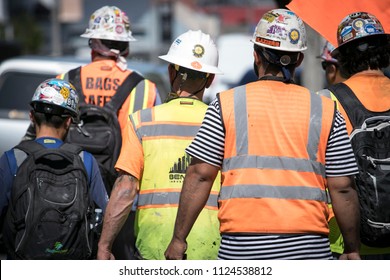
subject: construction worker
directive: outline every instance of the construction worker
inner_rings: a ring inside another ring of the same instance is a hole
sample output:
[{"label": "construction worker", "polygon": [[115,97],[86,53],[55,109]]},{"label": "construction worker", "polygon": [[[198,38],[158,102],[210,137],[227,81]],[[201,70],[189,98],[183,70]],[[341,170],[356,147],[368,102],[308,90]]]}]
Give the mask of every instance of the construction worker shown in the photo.
[{"label": "construction worker", "polygon": [[[133,70],[128,69],[126,58],[129,54],[130,50],[130,42],[136,41],[131,32],[129,19],[125,12],[115,6],[103,6],[95,11],[90,17],[89,26],[81,36],[88,39],[88,44],[91,49],[91,63],[85,65],[80,68],[80,72],[70,79],[69,73],[77,69],[73,69],[68,72],[58,75],[57,78],[68,80],[75,86],[85,103],[98,105],[102,106],[109,101],[116,91],[118,87]],[[144,78],[135,88],[129,88],[129,94],[118,113],[118,118],[122,131],[126,124],[128,115],[140,109],[147,108],[161,103],[156,84]],[[34,129],[30,126],[24,139],[33,139],[35,134]]]},{"label": "construction worker", "polygon": [[[325,73],[326,82],[326,86],[334,85],[341,82],[345,80],[348,76],[345,72],[341,70],[337,59],[331,56],[332,51],[336,48],[328,41],[326,41],[320,56],[317,57],[321,59],[321,65]],[[337,259],[343,252],[343,242],[342,235],[339,228],[330,203],[329,206],[330,207],[329,224],[330,231],[329,235],[330,247],[335,259]],[[331,92],[326,90],[322,90],[322,91],[318,93],[324,95],[334,100],[337,100],[335,96]]]},{"label": "construction worker", "polygon": [[[347,15],[340,23],[337,30],[337,39],[338,45],[331,53],[332,57],[337,57],[340,69],[350,77],[337,86],[329,88],[332,99],[337,100],[337,105],[346,122],[347,131],[352,138],[354,127],[359,129],[364,126],[355,120],[364,121],[368,118],[375,118],[378,125],[380,117],[390,118],[390,79],[384,74],[384,70],[390,66],[390,34],[385,32],[383,27],[375,15],[365,12],[357,12]],[[370,158],[370,162],[375,166],[369,177],[374,179],[375,190],[369,190],[370,183],[363,178],[364,170],[360,167],[361,173],[356,177],[359,184],[359,199],[361,206],[362,221],[368,220],[373,229],[385,232],[388,227],[389,216],[383,212],[380,207],[388,208],[389,194],[381,189],[388,190],[388,164],[383,166]],[[361,243],[360,254],[362,259],[390,259],[390,245],[373,245],[361,235]],[[389,158],[389,145],[384,146],[382,140],[378,146],[374,145],[375,139],[369,138],[370,150],[380,154],[384,161]],[[389,135],[384,125],[383,130],[379,127],[375,134],[387,144]],[[372,209],[364,206],[369,199],[369,193],[375,193],[375,203],[368,203]],[[365,215],[373,215],[378,212],[379,216],[387,215],[376,220]],[[338,250],[343,251],[343,241],[339,238],[338,245]],[[337,227],[331,227],[331,235],[337,235],[338,231]],[[380,179],[377,178],[374,170],[378,170]],[[350,93],[353,99],[344,99]],[[354,146],[354,150],[359,161],[358,152]],[[377,130],[374,126],[370,125],[370,130]],[[359,137],[359,142],[363,142],[363,138]],[[387,239],[390,233],[387,229]],[[366,153],[365,157],[372,156]]]},{"label": "construction worker", "polygon": [[319,57],[321,60],[321,64],[322,68],[325,72],[327,85],[331,85],[344,81],[349,76],[340,69],[337,59],[331,56],[331,52],[334,50],[334,46],[328,41],[326,41],[325,45],[324,45],[322,53]]},{"label": "construction worker", "polygon": [[222,92],[210,104],[198,133],[186,151],[193,159],[187,171],[182,191],[172,240],[165,253],[166,259],[182,259],[188,250],[186,240],[191,228],[207,201],[213,180],[221,169],[222,186],[219,196],[219,213],[221,240],[218,259],[332,259],[329,243],[328,213],[326,189],[328,189],[333,202],[334,211],[345,239],[344,259],[359,259],[359,211],[357,195],[353,185],[352,175],[356,173],[357,169],[343,118],[335,109],[334,102],[328,98],[312,93],[307,89],[295,84],[293,78],[295,69],[301,64],[306,46],[306,33],[303,21],[294,13],[285,9],[276,9],[268,12],[260,19],[253,36],[254,50],[254,69],[260,80]]},{"label": "construction worker", "polygon": [[[218,52],[216,46],[210,36],[200,31],[194,31],[190,30],[174,40],[167,54],[159,57],[169,63],[168,69],[171,86],[171,91],[167,103],[151,108],[139,111],[131,115],[124,138],[121,153],[116,165],[120,175],[115,184],[107,210],[98,249],[98,259],[115,259],[111,247],[131,208],[137,193],[138,195],[136,222],[136,245],[138,259],[164,259],[164,251],[169,242],[174,225],[180,193],[186,169],[192,159],[183,151],[192,140],[199,128],[204,116],[207,106],[202,100],[204,90],[210,86],[216,74],[222,73],[217,67],[218,63]],[[187,259],[216,259],[220,241],[219,226],[217,215],[217,196],[220,186],[220,180],[217,174],[209,196],[208,201],[188,237]]]},{"label": "construction worker", "polygon": [[[49,240],[64,241],[62,234],[68,231],[54,232],[52,230],[64,229],[69,224],[66,217],[71,216],[66,212],[73,208],[78,210],[87,209],[83,200],[75,194],[74,187],[82,188],[85,181],[89,194],[96,206],[104,212],[108,201],[108,197],[99,169],[96,159],[88,152],[82,150],[79,154],[84,164],[87,177],[84,181],[82,177],[77,177],[80,173],[72,173],[75,182],[63,175],[77,169],[71,169],[61,161],[57,159],[57,164],[52,166],[53,174],[35,172],[36,177],[40,174],[43,177],[33,179],[38,182],[38,186],[28,182],[28,177],[32,174],[24,173],[28,170],[22,166],[25,160],[28,165],[28,156],[31,152],[34,156],[42,153],[42,147],[55,152],[65,147],[67,152],[80,149],[78,147],[68,144],[64,145],[64,140],[69,129],[71,122],[77,118],[79,113],[79,100],[75,88],[68,82],[58,79],[50,79],[42,82],[37,88],[33,95],[31,102],[30,118],[36,129],[36,139],[32,141],[27,141],[4,153],[0,158],[0,211],[2,218],[11,204],[19,209],[11,210],[20,215],[24,210],[25,205],[18,200],[23,194],[16,194],[12,192],[13,187],[19,190],[27,187],[34,189],[43,188],[41,195],[34,195],[29,203],[36,206],[31,216],[26,214],[26,218],[32,219],[36,213],[42,213],[42,208],[37,206],[43,196],[48,202],[45,207],[51,207],[50,211],[44,210],[47,216],[41,216],[38,224],[34,225],[34,233],[31,238],[36,238],[33,242],[43,243]],[[24,225],[24,218],[23,222],[19,221],[15,231],[19,234],[23,232],[32,233],[27,231],[28,225]],[[30,253],[29,258],[49,258],[49,254]],[[68,237],[65,246],[71,246],[76,239]],[[69,251],[61,259],[75,257],[75,253]],[[77,243],[81,250],[88,248],[87,244]],[[23,246],[17,246],[19,251],[26,250],[26,240]],[[67,228],[69,233],[79,227],[78,225]],[[60,254],[51,256],[52,259],[61,258]],[[61,194],[56,196],[52,194],[61,189]],[[49,215],[52,226],[48,226],[47,218]],[[58,184],[58,181],[64,180],[67,179],[62,186]],[[27,177],[27,181],[19,180],[23,176]],[[9,247],[15,249],[15,244],[8,244]],[[40,158],[41,163],[45,163],[46,158]],[[58,239],[52,238],[47,237],[56,235]],[[61,223],[55,222],[62,217]],[[14,183],[22,181],[24,185]],[[20,235],[16,239],[21,242]],[[64,253],[69,249],[64,247]],[[77,220],[81,225],[82,219]],[[82,217],[88,213],[81,213]],[[23,240],[30,239],[24,236]],[[9,254],[14,256],[15,251]],[[48,161],[54,164],[56,161]],[[63,203],[63,207],[57,206]],[[92,249],[96,253],[97,248]],[[80,213],[76,212],[75,217]],[[26,146],[31,147],[26,150]]]},{"label": "construction worker", "polygon": [[[117,88],[132,71],[127,68],[126,58],[129,54],[129,43],[136,40],[132,35],[130,28],[130,23],[126,14],[122,10],[115,6],[104,6],[93,13],[90,18],[88,27],[81,37],[89,39],[88,43],[91,50],[91,63],[81,68],[81,83],[82,91],[86,98],[87,103],[99,105],[103,106],[115,92]],[[118,113],[118,119],[122,129],[126,125],[129,114],[138,110],[156,105],[161,103],[160,98],[155,84],[150,81],[145,79],[138,84],[135,89],[129,89],[129,96]],[[67,79],[67,73],[58,76]]]},{"label": "construction worker", "polygon": [[[88,39],[88,44],[91,49],[91,63],[80,68],[80,73],[74,76],[80,77],[79,82],[74,82],[72,76],[72,83],[81,91],[84,96],[85,102],[92,104],[103,106],[115,94],[117,89],[122,83],[133,71],[127,67],[126,57],[128,57],[130,52],[130,42],[137,41],[132,35],[130,23],[129,19],[125,12],[115,6],[103,6],[91,14],[88,27],[81,37]],[[123,134],[128,119],[128,115],[138,110],[151,107],[161,103],[159,94],[156,85],[148,79],[144,79],[133,88],[128,89],[129,95],[117,113],[120,126]],[[130,236],[133,230],[134,212],[132,212],[115,245],[118,259],[128,259],[133,253],[134,249],[133,245],[134,241]],[[70,78],[71,71],[60,75],[57,77],[67,80]],[[123,250],[124,248],[124,252],[118,253]]]}]

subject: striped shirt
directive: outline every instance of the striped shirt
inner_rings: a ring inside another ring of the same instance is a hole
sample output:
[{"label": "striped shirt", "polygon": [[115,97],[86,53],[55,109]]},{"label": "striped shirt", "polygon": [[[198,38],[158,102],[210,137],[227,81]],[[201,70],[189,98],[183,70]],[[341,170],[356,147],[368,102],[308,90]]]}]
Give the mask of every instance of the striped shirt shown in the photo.
[{"label": "striped shirt", "polygon": [[[329,240],[327,236],[311,235],[242,235],[222,234],[222,238],[218,256],[219,259],[331,259],[332,257],[329,245]],[[190,155],[210,164],[215,166],[222,167],[224,152],[225,135],[223,127],[218,99],[215,99],[209,106],[202,124],[193,142],[187,147],[186,152]],[[333,127],[327,145],[325,160],[326,177],[331,177],[346,176],[353,175],[358,173],[358,169],[346,128],[345,121],[342,115],[337,111]]]}]

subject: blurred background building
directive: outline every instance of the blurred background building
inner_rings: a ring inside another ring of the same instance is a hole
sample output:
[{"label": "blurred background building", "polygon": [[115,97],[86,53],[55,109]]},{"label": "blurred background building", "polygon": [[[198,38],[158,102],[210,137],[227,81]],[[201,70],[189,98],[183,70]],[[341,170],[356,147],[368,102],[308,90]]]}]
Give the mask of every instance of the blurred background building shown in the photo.
[{"label": "blurred background building", "polygon": [[[75,56],[83,58],[89,58],[90,52],[86,39],[79,37],[88,25],[90,15],[97,9],[105,5],[113,5],[117,6],[127,13],[131,23],[133,34],[137,41],[131,44],[131,59],[144,60],[159,63],[158,55],[166,53],[173,39],[189,29],[200,29],[207,33],[211,34],[216,41],[220,52],[220,67],[226,74],[217,78],[217,82],[209,91],[217,92],[226,88],[240,83],[246,73],[249,78],[253,78],[252,69],[253,58],[251,50],[253,46],[249,40],[260,17],[268,10],[279,7],[284,7],[290,0],[141,0],[15,0],[0,0],[0,61],[8,57],[25,54],[35,54],[51,56]],[[304,63],[297,76],[300,83],[314,90],[322,88],[324,84],[324,76],[317,57],[320,52],[324,39],[314,31],[308,27],[309,46]],[[311,71],[300,71],[304,68]]]}]

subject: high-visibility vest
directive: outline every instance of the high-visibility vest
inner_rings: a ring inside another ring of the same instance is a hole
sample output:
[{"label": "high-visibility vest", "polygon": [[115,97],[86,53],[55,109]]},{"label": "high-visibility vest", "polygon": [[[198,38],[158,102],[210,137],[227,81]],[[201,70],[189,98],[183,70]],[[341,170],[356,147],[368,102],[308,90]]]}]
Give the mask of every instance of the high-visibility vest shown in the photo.
[{"label": "high-visibility vest", "polygon": [[[86,98],[85,99],[86,103],[102,106],[109,101],[116,91],[117,89],[131,72],[130,70],[123,71],[116,66],[116,62],[112,60],[103,60],[101,61],[96,61],[81,67],[81,71],[80,75],[82,91]],[[141,109],[148,108],[154,106],[157,94],[157,89],[154,83],[146,79],[144,79],[132,90],[120,109],[118,115],[118,120],[123,131],[128,119],[129,114]],[[64,73],[57,76],[57,78],[68,80],[68,73]]]},{"label": "high-visibility vest", "polygon": [[218,96],[221,107],[222,118],[225,129],[225,147],[222,171],[222,184],[220,196],[220,210],[219,215],[222,233],[229,233],[284,234],[328,234],[328,211],[326,189],[327,184],[325,170],[325,153],[335,114],[335,103],[329,99],[311,92],[300,86],[273,81],[260,81],[223,92]]},{"label": "high-visibility vest", "polygon": [[[390,85],[389,78],[382,73],[372,73],[363,71],[363,72],[355,74],[351,77],[343,82],[345,84],[352,90],[358,99],[369,111],[376,112],[383,112],[387,111],[390,107],[390,98],[389,100]],[[320,94],[328,97],[335,101],[337,105],[337,108],[343,116],[345,120],[348,134],[351,134],[352,130],[352,125],[346,112],[333,93],[327,89],[324,89],[318,92]]]},{"label": "high-visibility vest", "polygon": [[[189,98],[178,98],[158,106],[140,111],[129,116],[139,140],[142,144],[144,156],[144,167],[140,185],[136,217],[136,246],[143,258],[148,259],[165,259],[164,253],[172,237],[181,190],[186,170],[191,160],[190,156],[185,153],[185,149],[191,142],[195,136],[204,117],[207,105],[200,101]],[[215,181],[210,195],[205,207],[200,214],[187,239],[188,246],[187,253],[187,259],[216,259],[220,241],[217,198],[220,188],[220,175]]]}]

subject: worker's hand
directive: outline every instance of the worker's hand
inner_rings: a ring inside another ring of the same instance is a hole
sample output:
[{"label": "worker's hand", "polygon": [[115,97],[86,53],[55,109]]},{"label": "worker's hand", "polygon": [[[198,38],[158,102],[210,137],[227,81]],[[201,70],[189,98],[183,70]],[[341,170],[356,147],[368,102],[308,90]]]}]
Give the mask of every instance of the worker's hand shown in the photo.
[{"label": "worker's hand", "polygon": [[359,260],[361,259],[359,253],[355,252],[350,252],[352,253],[346,253],[342,254],[339,258],[339,260]]},{"label": "worker's hand", "polygon": [[107,249],[104,249],[99,246],[97,254],[97,259],[100,260],[115,260],[115,258],[111,251]]},{"label": "worker's hand", "polygon": [[186,254],[185,254],[187,247],[187,245],[185,241],[181,241],[177,239],[173,238],[169,245],[168,246],[164,254],[166,259],[169,260],[182,260],[186,259]]}]

